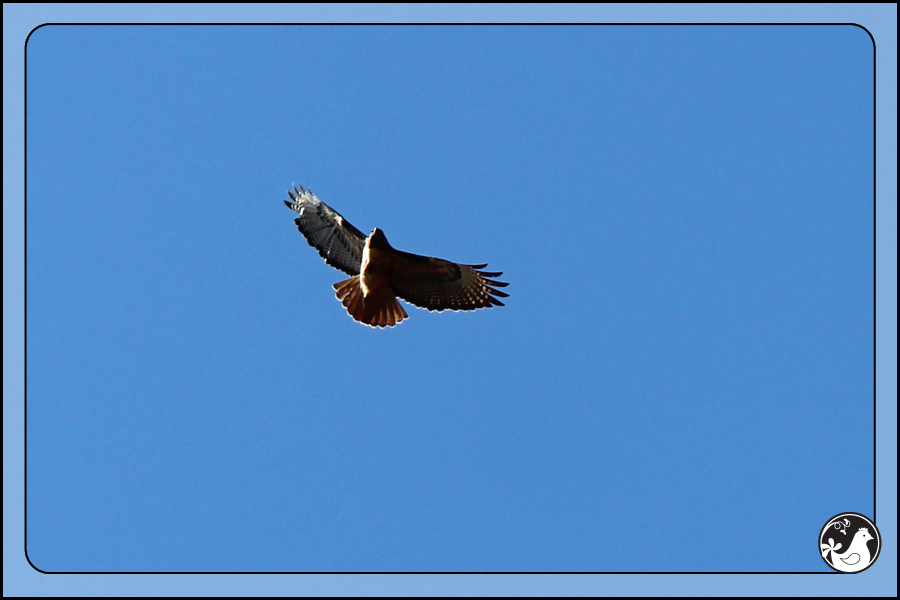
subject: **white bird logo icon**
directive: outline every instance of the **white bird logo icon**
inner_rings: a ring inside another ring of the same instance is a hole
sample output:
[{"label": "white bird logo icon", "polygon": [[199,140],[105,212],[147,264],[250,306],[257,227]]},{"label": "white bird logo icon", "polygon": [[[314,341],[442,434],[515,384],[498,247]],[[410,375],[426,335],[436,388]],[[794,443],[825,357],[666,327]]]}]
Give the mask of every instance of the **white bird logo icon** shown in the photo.
[{"label": "white bird logo icon", "polygon": [[871,563],[871,557],[867,542],[874,539],[867,528],[863,527],[856,531],[848,549],[842,553],[836,552],[842,548],[842,543],[835,544],[833,538],[828,538],[828,543],[821,546],[823,559],[831,551],[831,563],[835,569],[843,572],[854,573],[864,569]]}]

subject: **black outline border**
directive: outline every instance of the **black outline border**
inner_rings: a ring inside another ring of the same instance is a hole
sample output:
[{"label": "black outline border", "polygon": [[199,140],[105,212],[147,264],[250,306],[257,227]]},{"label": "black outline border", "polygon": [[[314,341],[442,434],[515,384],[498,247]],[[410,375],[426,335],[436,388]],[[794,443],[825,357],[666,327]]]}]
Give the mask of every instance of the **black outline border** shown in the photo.
[{"label": "black outline border", "polygon": [[27,563],[38,573],[52,575],[87,575],[110,574],[137,575],[286,575],[497,575],[772,575],[846,575],[836,571],[695,571],[681,572],[659,571],[434,571],[133,571],[43,571],[33,564],[27,554],[27,334],[27,138],[27,63],[27,42],[36,30],[46,26],[177,26],[348,26],[473,26],[674,26],[688,27],[705,26],[855,26],[866,32],[873,43],[873,161],[872,165],[873,181],[873,395],[873,517],[870,521],[875,526],[877,510],[877,251],[877,46],[874,37],[868,29],[857,23],[774,22],[770,23],[711,22],[649,23],[543,22],[468,23],[464,22],[430,23],[414,22],[307,23],[231,22],[212,23],[184,22],[167,23],[109,22],[58,23],[49,22],[34,27],[26,37],[23,55],[24,68],[23,75],[23,252],[23,396],[24,400],[23,421],[23,481],[24,503],[23,525],[24,539],[23,549]]}]

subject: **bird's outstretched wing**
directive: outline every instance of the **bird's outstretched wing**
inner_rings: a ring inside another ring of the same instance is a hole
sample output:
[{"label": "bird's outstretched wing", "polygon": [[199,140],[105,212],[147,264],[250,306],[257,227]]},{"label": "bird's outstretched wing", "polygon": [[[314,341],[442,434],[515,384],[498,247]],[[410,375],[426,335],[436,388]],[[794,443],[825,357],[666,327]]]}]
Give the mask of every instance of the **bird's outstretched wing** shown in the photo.
[{"label": "bird's outstretched wing", "polygon": [[365,244],[366,236],[318,198],[311,191],[300,186],[299,191],[295,185],[294,192],[287,191],[291,201],[284,201],[287,206],[300,215],[294,221],[300,231],[305,237],[310,245],[315,248],[328,264],[350,275],[359,275],[363,251]]},{"label": "bird's outstretched wing", "polygon": [[509,295],[495,288],[508,286],[508,283],[489,279],[502,275],[502,272],[490,272],[480,271],[488,264],[476,265],[464,265],[437,258],[421,256],[397,250],[397,258],[394,270],[390,278],[390,284],[395,294],[407,302],[429,310],[470,310],[504,304],[495,297],[505,297]]}]

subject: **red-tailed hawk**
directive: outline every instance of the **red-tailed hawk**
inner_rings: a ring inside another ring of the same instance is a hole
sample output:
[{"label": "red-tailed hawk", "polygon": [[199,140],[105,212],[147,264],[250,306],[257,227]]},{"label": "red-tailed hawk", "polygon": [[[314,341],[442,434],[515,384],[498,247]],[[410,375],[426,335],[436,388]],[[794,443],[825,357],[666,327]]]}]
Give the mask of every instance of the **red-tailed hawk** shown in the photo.
[{"label": "red-tailed hawk", "polygon": [[488,265],[464,265],[437,258],[422,256],[397,250],[389,244],[383,232],[377,228],[367,237],[307,189],[294,187],[294,192],[287,191],[291,201],[284,201],[288,207],[300,215],[294,221],[300,231],[328,264],[353,277],[335,284],[336,294],[353,319],[373,327],[393,326],[408,317],[397,297],[417,306],[430,310],[471,310],[504,304],[494,296],[505,297],[509,295],[497,289],[509,284],[491,279],[503,273],[480,271]]}]

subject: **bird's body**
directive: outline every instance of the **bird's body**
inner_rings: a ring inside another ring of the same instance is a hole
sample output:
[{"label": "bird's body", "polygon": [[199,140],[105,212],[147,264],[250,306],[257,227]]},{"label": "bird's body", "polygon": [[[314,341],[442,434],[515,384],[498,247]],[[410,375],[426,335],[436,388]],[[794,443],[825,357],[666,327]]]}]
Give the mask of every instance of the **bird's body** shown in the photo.
[{"label": "bird's body", "polygon": [[380,229],[376,228],[367,237],[308,190],[294,187],[294,193],[287,191],[291,201],[285,201],[286,205],[299,214],[294,223],[308,241],[330,265],[352,276],[334,285],[337,297],[355,320],[374,327],[392,326],[409,317],[396,297],[429,310],[470,310],[504,304],[495,298],[509,295],[494,288],[509,285],[489,278],[500,276],[500,272],[491,273],[479,271],[487,265],[463,265],[441,259],[413,254],[393,249]]},{"label": "bird's body", "polygon": [[372,234],[366,239],[361,262],[360,284],[364,297],[368,297],[376,289],[388,285],[390,261],[389,257],[385,252],[385,244],[389,247],[386,238],[379,228],[375,228]]},{"label": "bird's body", "polygon": [[842,553],[835,552],[841,547],[841,544],[834,545],[833,540],[829,539],[831,545],[830,549],[832,554],[832,563],[835,569],[845,572],[856,572],[867,566],[871,561],[871,556],[867,544],[868,541],[874,539],[867,528],[861,528],[855,534],[847,550]]}]

